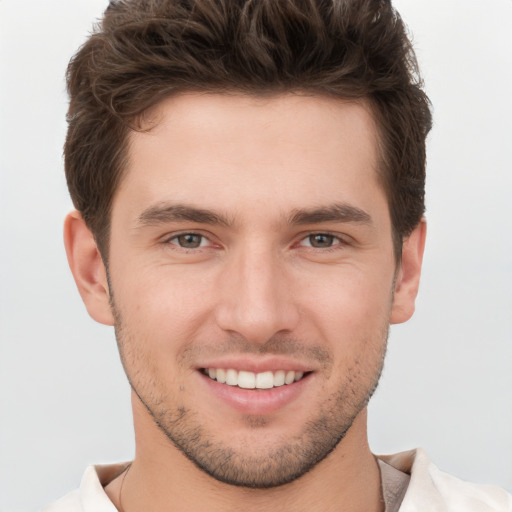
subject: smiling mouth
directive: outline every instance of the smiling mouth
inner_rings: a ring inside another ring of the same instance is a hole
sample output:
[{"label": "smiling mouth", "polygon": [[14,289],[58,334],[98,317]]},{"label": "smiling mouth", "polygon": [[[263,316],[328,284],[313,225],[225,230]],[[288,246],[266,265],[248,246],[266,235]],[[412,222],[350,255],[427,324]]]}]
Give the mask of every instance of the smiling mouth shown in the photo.
[{"label": "smiling mouth", "polygon": [[270,371],[255,373],[243,370],[239,371],[232,369],[206,368],[202,368],[200,371],[211,379],[223,384],[244,389],[260,389],[264,390],[291,384],[302,379],[312,372],[292,371],[279,370],[274,372]]}]

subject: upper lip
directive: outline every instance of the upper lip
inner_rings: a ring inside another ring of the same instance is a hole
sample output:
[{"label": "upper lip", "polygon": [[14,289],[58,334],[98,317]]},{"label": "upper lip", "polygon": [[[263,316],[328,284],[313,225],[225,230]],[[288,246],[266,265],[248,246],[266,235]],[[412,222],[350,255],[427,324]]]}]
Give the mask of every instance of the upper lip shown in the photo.
[{"label": "upper lip", "polygon": [[260,373],[268,371],[275,372],[279,370],[290,371],[296,371],[309,372],[314,370],[311,365],[285,358],[273,356],[270,357],[266,356],[259,358],[244,356],[228,356],[217,359],[207,360],[197,365],[197,369],[206,369],[210,368],[221,369],[233,369],[239,371],[247,371],[255,373]]}]

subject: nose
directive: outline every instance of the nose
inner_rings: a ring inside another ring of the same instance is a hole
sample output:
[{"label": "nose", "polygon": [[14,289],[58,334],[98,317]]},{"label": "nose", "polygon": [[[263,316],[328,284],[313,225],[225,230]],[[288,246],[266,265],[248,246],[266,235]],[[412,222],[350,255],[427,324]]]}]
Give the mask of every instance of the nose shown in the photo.
[{"label": "nose", "polygon": [[270,250],[252,250],[248,249],[232,256],[225,268],[219,283],[220,299],[216,311],[216,320],[219,327],[225,331],[243,336],[248,342],[263,344],[278,333],[290,333],[296,328],[300,317],[297,305],[294,301],[293,292],[285,263],[278,253],[274,253]]}]

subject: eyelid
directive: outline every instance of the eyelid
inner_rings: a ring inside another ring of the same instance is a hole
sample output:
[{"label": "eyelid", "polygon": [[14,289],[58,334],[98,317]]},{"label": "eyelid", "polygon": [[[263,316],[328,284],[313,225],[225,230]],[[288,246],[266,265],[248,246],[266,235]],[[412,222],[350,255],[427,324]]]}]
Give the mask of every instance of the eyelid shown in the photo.
[{"label": "eyelid", "polygon": [[[211,233],[206,233],[199,229],[187,229],[166,234],[160,241],[164,244],[169,244],[184,250],[196,251],[199,249],[217,246],[221,245]],[[308,231],[300,233],[297,237],[297,241],[294,245],[311,248],[311,249],[324,251],[330,248],[334,248],[340,245],[350,245],[352,238],[348,235],[334,232],[327,230],[316,230],[314,231]],[[172,240],[185,235],[197,235],[210,242],[206,245],[191,249],[185,248],[176,243],[171,243]],[[334,238],[334,242],[332,246],[324,248],[318,248],[302,244],[309,238],[316,235],[326,235]]]},{"label": "eyelid", "polygon": [[[190,230],[182,230],[165,235],[162,239],[162,243],[172,245],[180,249],[184,250],[195,251],[217,245],[219,244],[213,240],[215,238],[210,234],[206,234],[200,230],[188,229]],[[201,237],[209,242],[207,245],[201,245],[196,248],[190,248],[182,247],[177,243],[172,243],[173,240],[185,235],[193,235]]]},{"label": "eyelid", "polygon": [[308,232],[299,236],[298,244],[300,245],[311,237],[319,235],[323,235],[331,237],[335,240],[334,246],[341,244],[348,244],[347,236],[346,236],[326,230],[320,230]]},{"label": "eyelid", "polygon": [[[192,249],[197,249],[202,248],[206,246],[205,242],[210,242],[207,238],[202,235],[193,233],[185,233],[185,234],[172,237],[169,241],[171,244],[179,246],[181,248],[189,250]],[[187,236],[195,237],[199,238],[199,245],[196,247],[184,247],[180,242],[180,238],[185,237],[189,237]],[[177,243],[174,243],[174,240],[177,240]]]}]

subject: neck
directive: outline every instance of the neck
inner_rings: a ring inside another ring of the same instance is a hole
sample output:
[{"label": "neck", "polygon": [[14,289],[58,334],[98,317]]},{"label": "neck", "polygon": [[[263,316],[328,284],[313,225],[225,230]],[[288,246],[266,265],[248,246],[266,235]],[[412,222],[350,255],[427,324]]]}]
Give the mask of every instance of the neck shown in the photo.
[{"label": "neck", "polygon": [[[136,418],[135,425],[137,450],[135,458],[128,473],[120,476],[106,487],[107,494],[121,512],[144,510],[148,512],[185,511],[189,512],[202,511],[207,507],[211,512],[227,512],[243,510],[249,512],[259,512],[267,510],[292,510],[314,512],[344,511],[349,512],[383,512],[378,465],[368,446],[366,431],[366,410],[362,410],[344,438],[334,450],[310,471],[292,483],[268,489],[251,489],[225,484],[214,479],[199,469],[180,452],[159,430],[143,428],[139,422],[154,421],[150,418]],[[118,501],[121,495],[122,507]]]}]

